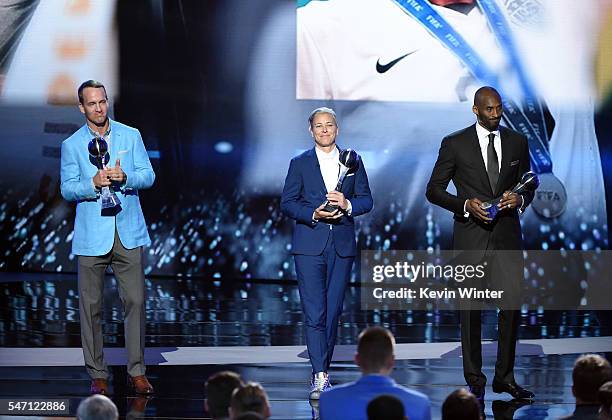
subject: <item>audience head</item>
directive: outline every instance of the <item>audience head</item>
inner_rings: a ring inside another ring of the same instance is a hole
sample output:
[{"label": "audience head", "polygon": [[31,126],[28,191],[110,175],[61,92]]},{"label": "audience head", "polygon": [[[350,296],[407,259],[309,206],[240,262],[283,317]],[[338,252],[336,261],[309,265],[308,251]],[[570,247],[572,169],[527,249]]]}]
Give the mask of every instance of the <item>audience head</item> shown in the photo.
[{"label": "audience head", "polygon": [[236,420],[265,420],[264,416],[258,413],[254,412],[246,412],[237,417],[236,416]]},{"label": "audience head", "polygon": [[213,419],[220,419],[229,418],[229,414],[228,410],[233,392],[237,388],[245,384],[237,373],[229,371],[222,371],[212,375],[207,379],[205,387],[206,398],[205,405],[206,410]]},{"label": "audience head", "polygon": [[384,327],[369,327],[360,333],[358,340],[357,352],[355,356],[355,361],[364,374],[381,374],[388,375],[394,367],[394,349],[395,341],[391,332]]},{"label": "audience head", "polygon": [[593,354],[587,354],[579,357],[575,362],[572,375],[573,382],[572,391],[576,399],[576,404],[594,404],[598,403],[597,397],[599,389],[602,385],[612,379],[612,368],[609,362],[601,356]]},{"label": "audience head", "polygon": [[602,385],[599,389],[598,394],[598,398],[601,405],[600,416],[602,420],[612,420],[612,381],[608,381]]},{"label": "audience head", "polygon": [[442,406],[442,420],[478,420],[482,419],[480,404],[475,396],[464,388],[461,388],[448,395]]},{"label": "audience head", "polygon": [[260,384],[255,382],[249,382],[246,384],[241,386],[234,390],[231,399],[229,411],[231,419],[237,419],[240,415],[252,412],[259,414],[266,418],[270,417],[270,406],[266,392]]},{"label": "audience head", "polygon": [[77,410],[77,420],[117,420],[119,417],[117,408],[113,402],[108,397],[97,394],[98,395],[93,395],[87,398],[80,403]]},{"label": "audience head", "polygon": [[368,403],[367,412],[368,420],[406,420],[405,413],[403,404],[401,400],[395,396],[391,395],[382,395],[375,398]]}]

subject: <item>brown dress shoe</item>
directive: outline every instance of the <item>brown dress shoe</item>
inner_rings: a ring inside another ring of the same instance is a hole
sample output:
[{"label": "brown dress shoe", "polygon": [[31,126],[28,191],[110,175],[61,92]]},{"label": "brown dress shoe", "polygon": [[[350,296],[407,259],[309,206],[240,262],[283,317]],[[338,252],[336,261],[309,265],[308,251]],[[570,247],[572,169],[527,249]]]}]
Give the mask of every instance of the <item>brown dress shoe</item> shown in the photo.
[{"label": "brown dress shoe", "polygon": [[108,395],[108,383],[106,379],[98,378],[96,379],[92,379],[90,389],[91,394],[95,394]]},{"label": "brown dress shoe", "polygon": [[134,417],[140,417],[145,411],[147,405],[151,398],[147,397],[138,396],[133,398],[132,402],[128,406],[128,413],[126,416],[127,418]]},{"label": "brown dress shoe", "polygon": [[151,395],[154,393],[154,389],[147,379],[146,376],[142,375],[134,377],[128,375],[128,379],[130,384],[136,393],[142,395]]}]

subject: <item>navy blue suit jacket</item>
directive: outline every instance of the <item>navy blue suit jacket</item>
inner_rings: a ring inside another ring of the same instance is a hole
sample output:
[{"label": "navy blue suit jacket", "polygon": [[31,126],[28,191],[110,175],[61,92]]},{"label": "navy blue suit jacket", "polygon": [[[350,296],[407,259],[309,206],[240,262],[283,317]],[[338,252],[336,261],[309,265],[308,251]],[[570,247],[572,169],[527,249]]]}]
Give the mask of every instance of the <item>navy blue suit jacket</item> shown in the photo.
[{"label": "navy blue suit jacket", "polygon": [[402,400],[405,410],[405,415],[411,420],[431,420],[430,402],[427,396],[419,392],[400,386],[390,377],[379,375],[365,375],[355,382],[339,385],[321,394],[319,404],[319,411],[321,420],[342,420],[346,419],[357,420],[367,420],[367,405],[373,399],[381,395],[392,395]]},{"label": "navy blue suit jacket", "polygon": [[359,159],[357,168],[349,172],[343,183],[341,191],[351,203],[352,211],[350,216],[346,215],[335,221],[331,230],[329,224],[321,221],[315,223],[312,218],[314,210],[326,201],[327,190],[322,176],[314,147],[295,157],[291,161],[281,197],[281,211],[296,222],[293,233],[292,246],[292,253],[303,255],[320,255],[324,249],[331,231],[336,249],[339,255],[344,257],[357,255],[354,225],[354,218],[370,211],[373,206],[373,202],[366,173],[363,162]]}]

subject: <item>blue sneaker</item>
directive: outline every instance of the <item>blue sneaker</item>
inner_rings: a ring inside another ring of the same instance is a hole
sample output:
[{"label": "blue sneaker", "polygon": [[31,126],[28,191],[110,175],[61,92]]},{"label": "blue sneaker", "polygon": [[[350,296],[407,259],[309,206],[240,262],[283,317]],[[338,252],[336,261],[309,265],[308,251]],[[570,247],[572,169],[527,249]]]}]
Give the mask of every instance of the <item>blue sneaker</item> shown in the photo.
[{"label": "blue sneaker", "polygon": [[331,389],[331,385],[329,381],[329,375],[325,372],[318,372],[313,374],[311,378],[311,389],[309,398],[312,400],[318,400],[321,392]]}]

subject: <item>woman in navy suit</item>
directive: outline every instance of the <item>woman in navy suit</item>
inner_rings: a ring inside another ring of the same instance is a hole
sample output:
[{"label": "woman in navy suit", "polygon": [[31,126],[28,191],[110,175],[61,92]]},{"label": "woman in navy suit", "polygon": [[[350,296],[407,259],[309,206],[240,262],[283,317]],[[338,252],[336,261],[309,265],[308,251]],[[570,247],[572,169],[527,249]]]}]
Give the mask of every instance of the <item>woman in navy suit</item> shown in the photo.
[{"label": "woman in navy suit", "polygon": [[[281,199],[281,209],[285,215],[295,220],[292,243],[292,252],[294,256],[300,296],[305,317],[307,346],[313,370],[310,399],[318,399],[320,392],[330,387],[328,372],[337,335],[337,326],[343,303],[344,295],[357,251],[353,218],[371,211],[373,202],[363,162],[359,159],[356,168],[349,171],[342,185],[341,191],[335,191],[340,169],[339,150],[336,141],[338,130],[335,112],[329,108],[317,108],[309,115],[309,130],[315,142],[315,146],[291,160]],[[331,212],[323,210],[327,201],[338,207]]]}]

